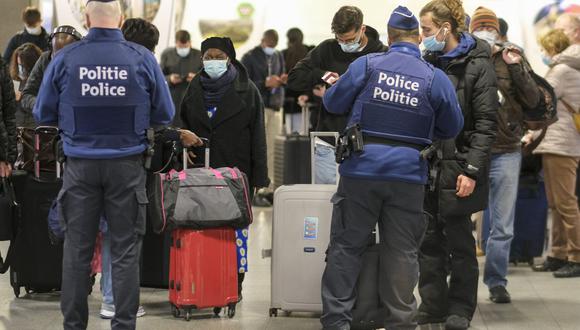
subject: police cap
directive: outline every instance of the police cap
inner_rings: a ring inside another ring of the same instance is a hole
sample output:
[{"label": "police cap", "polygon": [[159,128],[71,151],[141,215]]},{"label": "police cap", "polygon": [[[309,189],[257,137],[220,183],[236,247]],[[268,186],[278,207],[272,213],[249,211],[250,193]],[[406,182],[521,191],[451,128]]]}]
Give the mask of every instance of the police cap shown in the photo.
[{"label": "police cap", "polygon": [[406,7],[402,6],[398,6],[392,13],[388,22],[388,26],[395,29],[404,30],[413,30],[418,29],[419,25],[418,21],[414,14]]}]

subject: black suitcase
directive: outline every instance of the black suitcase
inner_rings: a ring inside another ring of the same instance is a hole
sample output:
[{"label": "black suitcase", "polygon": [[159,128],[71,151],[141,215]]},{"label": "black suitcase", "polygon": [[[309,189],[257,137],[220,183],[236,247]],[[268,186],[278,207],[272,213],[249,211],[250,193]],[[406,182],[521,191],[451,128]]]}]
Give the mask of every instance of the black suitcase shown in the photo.
[{"label": "black suitcase", "polygon": [[379,282],[379,244],[374,244],[367,249],[363,257],[363,262],[357,285],[357,297],[352,312],[352,316],[351,329],[356,330],[367,330],[384,328],[384,316],[387,311],[381,304],[378,290]]},{"label": "black suitcase", "polygon": [[31,175],[26,175],[21,177],[16,176],[14,182],[16,196],[20,206],[20,214],[17,226],[15,238],[11,243],[4,266],[10,268],[10,281],[16,297],[20,296],[21,287],[24,287],[27,293],[39,293],[55,291],[61,291],[63,246],[51,244],[48,233],[48,226],[47,219],[49,210],[62,185],[60,180],[53,181],[49,180],[44,181],[37,179]]},{"label": "black suitcase", "polygon": [[302,108],[303,124],[303,134],[293,133],[289,135],[284,134],[276,137],[274,148],[274,180],[273,184],[275,189],[282,185],[299,184],[306,184],[311,183],[311,169],[309,164],[311,164],[311,151],[310,138],[308,135],[309,129],[309,107],[307,106]]},{"label": "black suitcase", "polygon": [[143,287],[164,289],[168,289],[169,279],[169,257],[171,242],[171,231],[167,230],[159,234],[155,233],[148,222],[146,234],[143,239],[141,256],[140,279],[140,286]]}]

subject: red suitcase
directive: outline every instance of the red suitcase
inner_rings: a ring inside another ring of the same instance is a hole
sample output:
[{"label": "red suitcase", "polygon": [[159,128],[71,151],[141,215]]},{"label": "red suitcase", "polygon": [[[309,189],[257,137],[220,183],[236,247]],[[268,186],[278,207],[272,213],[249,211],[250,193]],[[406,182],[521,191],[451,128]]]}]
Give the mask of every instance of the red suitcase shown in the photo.
[{"label": "red suitcase", "polygon": [[219,315],[223,307],[228,307],[227,315],[231,318],[235,315],[235,308],[238,300],[237,267],[237,257],[234,228],[217,228],[215,229],[194,230],[188,229],[177,229],[173,231],[170,252],[169,297],[172,308],[172,312],[175,317],[185,316],[185,320],[190,321],[192,309],[214,308],[214,314]]}]

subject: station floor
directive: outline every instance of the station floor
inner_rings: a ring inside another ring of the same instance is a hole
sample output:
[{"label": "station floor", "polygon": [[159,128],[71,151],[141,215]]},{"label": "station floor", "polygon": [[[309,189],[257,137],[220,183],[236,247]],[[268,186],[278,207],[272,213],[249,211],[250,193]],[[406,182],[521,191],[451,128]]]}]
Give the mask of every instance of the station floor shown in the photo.
[{"label": "station floor", "polygon": [[[271,245],[271,209],[255,209],[256,218],[250,230],[249,251],[249,272],[244,283],[244,299],[237,309],[234,319],[214,318],[209,310],[196,313],[190,322],[180,319],[175,319],[171,314],[166,290],[141,289],[141,302],[148,314],[138,320],[137,329],[158,330],[183,329],[226,330],[248,329],[257,330],[311,330],[321,329],[317,315],[297,313],[286,316],[280,312],[278,317],[272,318],[268,317],[270,298],[270,258],[262,259],[262,249],[269,249]],[[487,289],[480,280],[478,308],[470,329],[511,330],[546,330],[557,329],[580,330],[580,279],[555,279],[549,274],[532,272],[529,267],[523,265],[510,268],[508,288],[514,303],[506,305],[497,305],[489,302]],[[58,294],[25,295],[15,299],[9,280],[8,274],[0,275],[0,329],[31,330],[41,329],[45,330],[62,329],[62,317],[60,311]],[[110,329],[110,321],[99,319],[98,315],[101,299],[97,283],[93,292],[89,298],[90,316],[88,329]],[[429,325],[421,329],[444,329],[439,325]],[[8,243],[2,242],[0,247],[4,256]]]}]

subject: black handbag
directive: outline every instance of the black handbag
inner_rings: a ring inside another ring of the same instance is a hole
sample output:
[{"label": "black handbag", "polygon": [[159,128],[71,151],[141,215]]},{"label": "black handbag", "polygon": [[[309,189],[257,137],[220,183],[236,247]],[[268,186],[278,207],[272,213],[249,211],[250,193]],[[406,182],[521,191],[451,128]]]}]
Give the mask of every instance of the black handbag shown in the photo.
[{"label": "black handbag", "polygon": [[13,234],[14,222],[16,217],[18,204],[17,204],[13,186],[11,180],[8,178],[1,178],[0,189],[0,241],[12,240]]}]

